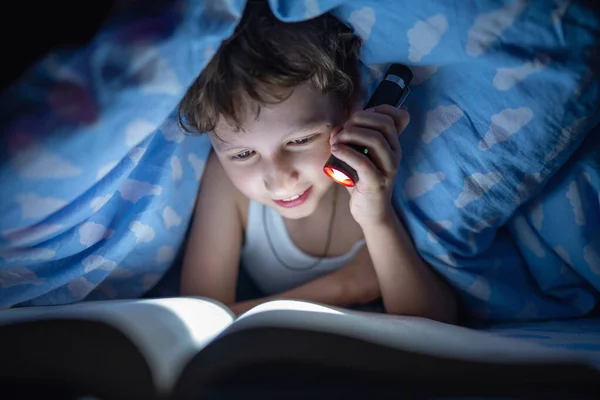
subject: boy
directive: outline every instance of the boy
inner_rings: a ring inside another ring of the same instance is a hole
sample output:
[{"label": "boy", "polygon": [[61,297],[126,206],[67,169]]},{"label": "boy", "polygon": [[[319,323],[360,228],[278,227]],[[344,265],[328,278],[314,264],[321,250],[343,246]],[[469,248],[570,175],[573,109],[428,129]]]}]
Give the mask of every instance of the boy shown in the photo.
[{"label": "boy", "polygon": [[[213,146],[203,177],[182,270],[182,294],[208,297],[223,302],[239,314],[262,302],[276,298],[300,299],[344,307],[371,302],[381,296],[386,312],[393,314],[417,315],[452,323],[456,317],[456,301],[449,287],[433,273],[419,256],[390,202],[401,151],[398,136],[409,122],[408,112],[386,105],[360,112],[364,99],[359,93],[357,65],[361,42],[348,27],[329,14],[299,23],[282,23],[273,15],[266,2],[248,2],[234,35],[225,41],[180,104],[180,119],[196,132],[207,132]],[[348,190],[332,181],[323,173],[323,166],[332,153],[355,169],[360,178],[356,186]],[[241,260],[249,275],[268,297],[236,303],[235,290]],[[372,161],[348,147],[348,143],[362,144],[371,149]]]}]

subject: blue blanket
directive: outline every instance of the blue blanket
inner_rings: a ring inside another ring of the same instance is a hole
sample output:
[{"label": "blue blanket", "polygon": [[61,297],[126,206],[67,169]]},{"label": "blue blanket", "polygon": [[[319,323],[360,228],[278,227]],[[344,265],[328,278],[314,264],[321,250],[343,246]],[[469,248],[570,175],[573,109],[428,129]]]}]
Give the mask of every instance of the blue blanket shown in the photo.
[{"label": "blue blanket", "polygon": [[528,341],[550,348],[568,350],[587,359],[591,365],[600,369],[600,334],[600,318],[596,317],[574,319],[528,322],[494,323],[490,325],[478,325],[473,328],[487,331],[500,336]]},{"label": "blue blanket", "polygon": [[[412,94],[407,104],[413,120],[401,138],[404,152],[393,200],[423,257],[457,288],[474,314],[492,320],[524,320],[582,316],[592,309],[600,296],[600,132],[592,130],[600,120],[599,50],[600,18],[581,3],[559,0],[380,1],[366,0],[270,0],[273,11],[283,20],[296,22],[330,10],[366,40],[362,55],[364,80],[372,92],[388,63],[401,62],[412,67],[415,74]],[[55,53],[45,58],[0,97],[3,132],[0,149],[0,183],[4,193],[0,201],[0,306],[61,304],[84,300],[139,297],[156,284],[169,268],[183,242],[210,145],[204,137],[186,137],[178,128],[173,114],[178,102],[224,38],[231,36],[246,1],[231,0],[222,2],[192,1],[166,2],[151,15],[130,10],[114,17],[87,46],[71,53]]]}]

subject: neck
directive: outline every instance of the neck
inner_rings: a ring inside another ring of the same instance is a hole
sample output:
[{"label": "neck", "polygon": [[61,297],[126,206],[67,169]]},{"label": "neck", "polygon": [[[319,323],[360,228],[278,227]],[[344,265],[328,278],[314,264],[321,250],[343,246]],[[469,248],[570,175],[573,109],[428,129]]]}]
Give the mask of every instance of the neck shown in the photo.
[{"label": "neck", "polygon": [[342,198],[345,191],[337,184],[333,183],[325,194],[323,195],[317,208],[308,218],[319,220],[323,219],[328,221],[333,212],[341,206],[339,205],[343,202]]}]

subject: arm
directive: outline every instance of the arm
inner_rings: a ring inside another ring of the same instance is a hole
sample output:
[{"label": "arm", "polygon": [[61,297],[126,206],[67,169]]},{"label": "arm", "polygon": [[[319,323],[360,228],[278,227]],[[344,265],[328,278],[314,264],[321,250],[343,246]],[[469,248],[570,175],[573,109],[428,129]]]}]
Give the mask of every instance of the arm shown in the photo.
[{"label": "arm", "polygon": [[279,299],[291,299],[309,301],[342,307],[370,302],[380,297],[380,293],[378,279],[372,264],[367,247],[365,245],[349,264],[338,270],[300,286],[276,295],[228,305],[236,315],[240,314],[263,302]]},{"label": "arm", "polygon": [[206,297],[230,304],[235,301],[235,291],[238,273],[239,261],[243,235],[240,215],[236,202],[237,191],[225,173],[213,151],[209,157],[197,201],[194,218],[183,262],[181,282],[181,294]]},{"label": "arm", "polygon": [[374,264],[386,311],[391,314],[413,315],[425,317],[449,323],[456,323],[457,303],[454,293],[447,284],[436,275],[430,267],[424,262],[415,249],[411,239],[394,211],[390,211],[390,217],[385,219],[383,223],[363,226],[363,230],[369,251]]},{"label": "arm", "polygon": [[[407,112],[388,105],[382,105],[368,111],[357,112],[347,121],[341,131],[334,131],[330,140],[332,153],[356,170],[361,179],[349,190],[351,194],[350,207],[351,213],[363,231],[378,279],[385,308],[388,313],[416,315],[452,323],[456,321],[456,299],[450,290],[425,263],[417,253],[407,232],[400,222],[392,206],[392,194],[398,169],[402,156],[402,150],[398,136],[409,123],[410,118]],[[356,151],[346,143],[357,144],[370,149],[369,156]]]}]

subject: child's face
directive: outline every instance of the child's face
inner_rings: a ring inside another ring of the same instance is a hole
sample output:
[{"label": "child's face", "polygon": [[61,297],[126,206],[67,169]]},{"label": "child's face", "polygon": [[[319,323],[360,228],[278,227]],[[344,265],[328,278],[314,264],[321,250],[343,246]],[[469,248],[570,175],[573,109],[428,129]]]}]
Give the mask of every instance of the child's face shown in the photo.
[{"label": "child's face", "polygon": [[323,173],[323,167],[330,155],[330,132],[334,126],[344,124],[344,115],[341,105],[334,95],[320,95],[309,83],[297,87],[289,98],[278,104],[262,108],[258,119],[253,115],[248,115],[242,122],[243,131],[237,131],[223,121],[218,124],[216,130],[209,135],[216,153],[226,172],[236,187],[248,198],[273,208],[285,218],[296,219],[308,216],[315,210],[321,199],[334,182]]}]

